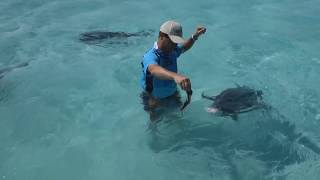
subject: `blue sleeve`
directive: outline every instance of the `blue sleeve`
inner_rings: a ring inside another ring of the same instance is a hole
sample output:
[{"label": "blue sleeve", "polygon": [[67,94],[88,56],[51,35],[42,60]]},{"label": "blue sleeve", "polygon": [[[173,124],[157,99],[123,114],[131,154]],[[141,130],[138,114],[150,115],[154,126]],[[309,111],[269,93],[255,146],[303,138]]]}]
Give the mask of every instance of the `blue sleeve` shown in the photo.
[{"label": "blue sleeve", "polygon": [[143,71],[146,75],[147,74],[147,70],[149,65],[153,64],[157,64],[158,66],[157,59],[158,57],[153,53],[151,52],[153,51],[150,51],[146,53],[143,57],[143,62],[142,60],[143,66]]}]

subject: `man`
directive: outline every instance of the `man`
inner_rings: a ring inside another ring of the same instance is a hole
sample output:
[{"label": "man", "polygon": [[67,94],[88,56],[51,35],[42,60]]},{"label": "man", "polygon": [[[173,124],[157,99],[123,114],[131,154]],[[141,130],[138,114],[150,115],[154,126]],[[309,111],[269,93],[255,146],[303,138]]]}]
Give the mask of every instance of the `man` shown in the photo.
[{"label": "man", "polygon": [[159,106],[167,107],[173,104],[173,106],[177,106],[181,105],[180,97],[177,88],[177,84],[184,90],[190,92],[191,90],[191,83],[188,77],[177,73],[177,58],[183,53],[190,49],[198,38],[198,37],[206,32],[206,28],[199,26],[189,39],[183,39],[182,27],[179,23],[170,20],[161,25],[158,40],[154,43],[154,47],[147,51],[143,57],[143,61],[141,62],[142,70],[141,85],[144,91],[142,96],[146,111],[150,112],[150,120],[157,120],[155,112]]}]

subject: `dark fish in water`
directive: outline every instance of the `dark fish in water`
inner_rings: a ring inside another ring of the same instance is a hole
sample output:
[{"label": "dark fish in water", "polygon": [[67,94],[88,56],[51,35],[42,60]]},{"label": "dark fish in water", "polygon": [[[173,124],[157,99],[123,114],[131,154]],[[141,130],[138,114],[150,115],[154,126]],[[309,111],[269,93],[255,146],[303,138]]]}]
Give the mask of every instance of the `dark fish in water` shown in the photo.
[{"label": "dark fish in water", "polygon": [[120,32],[102,31],[96,31],[88,32],[80,34],[79,40],[85,43],[90,44],[96,44],[102,42],[100,41],[113,40],[111,43],[114,43],[121,40],[126,39],[130,37],[140,36],[144,36],[143,37],[152,35],[153,32],[150,30],[146,31],[142,31],[134,33]]},{"label": "dark fish in water", "polygon": [[192,93],[193,93],[191,89],[185,92],[187,92],[187,99],[184,103],[180,110],[182,110],[180,111],[184,110],[187,105],[190,104],[191,100]]},{"label": "dark fish in water", "polygon": [[233,120],[237,120],[238,116],[239,113],[243,113],[251,111],[255,109],[261,108],[266,106],[262,100],[262,94],[263,94],[261,90],[255,90],[250,88],[246,86],[239,86],[235,88],[229,88],[221,92],[219,95],[211,97],[207,96],[202,93],[202,97],[211,100],[215,102],[207,109],[208,112],[221,114],[223,116],[231,116]]},{"label": "dark fish in water", "polygon": [[25,62],[21,63],[7,67],[6,67],[2,69],[0,69],[0,79],[4,77],[5,74],[17,68],[19,68],[27,66],[29,64],[28,62]]}]

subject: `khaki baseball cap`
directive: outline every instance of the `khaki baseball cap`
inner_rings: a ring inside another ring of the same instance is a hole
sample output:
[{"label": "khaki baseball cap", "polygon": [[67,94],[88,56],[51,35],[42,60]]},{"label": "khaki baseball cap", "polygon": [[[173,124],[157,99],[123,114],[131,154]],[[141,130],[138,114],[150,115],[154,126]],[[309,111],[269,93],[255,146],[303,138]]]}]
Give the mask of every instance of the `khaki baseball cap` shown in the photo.
[{"label": "khaki baseball cap", "polygon": [[179,23],[178,23],[174,21],[171,20],[167,21],[161,25],[160,30],[163,33],[167,34],[171,40],[171,41],[178,44],[186,42],[187,41],[183,38],[182,27]]}]

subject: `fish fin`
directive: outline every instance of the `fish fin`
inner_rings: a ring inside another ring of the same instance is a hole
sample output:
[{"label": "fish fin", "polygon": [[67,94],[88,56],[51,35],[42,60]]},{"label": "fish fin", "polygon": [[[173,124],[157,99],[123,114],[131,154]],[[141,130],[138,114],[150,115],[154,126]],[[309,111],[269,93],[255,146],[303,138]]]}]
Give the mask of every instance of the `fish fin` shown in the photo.
[{"label": "fish fin", "polygon": [[266,108],[265,104],[260,104],[258,105],[254,106],[256,107],[252,107],[246,110],[239,111],[238,113],[245,113],[259,109],[263,109]]},{"label": "fish fin", "polygon": [[202,92],[201,96],[203,96],[201,97],[209,100],[215,101],[216,97],[217,96],[211,96],[213,97],[207,96]]},{"label": "fish fin", "polygon": [[237,83],[235,83],[235,84],[237,88],[242,87]]}]

